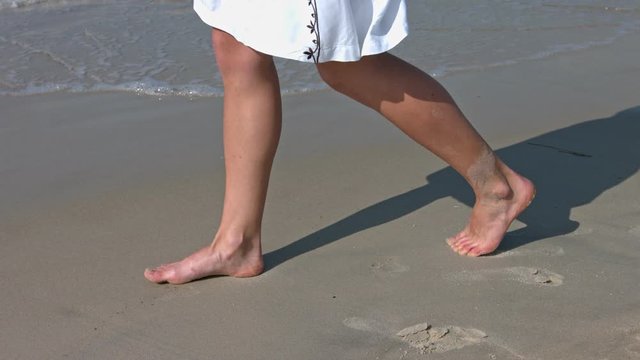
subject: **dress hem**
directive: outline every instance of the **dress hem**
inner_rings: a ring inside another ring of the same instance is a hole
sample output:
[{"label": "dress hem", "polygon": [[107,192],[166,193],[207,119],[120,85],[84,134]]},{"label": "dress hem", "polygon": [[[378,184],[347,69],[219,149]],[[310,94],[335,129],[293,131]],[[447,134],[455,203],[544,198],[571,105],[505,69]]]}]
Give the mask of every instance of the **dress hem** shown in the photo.
[{"label": "dress hem", "polygon": [[[210,10],[203,4],[197,0],[194,3],[194,10],[203,22],[215,29],[221,30],[233,36],[236,40],[258,52],[277,57],[309,63],[316,62],[303,53],[309,48],[293,48],[289,50],[275,51],[241,36],[237,31],[227,24],[222,24],[218,23]],[[320,57],[317,62],[321,63],[333,61],[346,62],[352,62],[360,60],[364,56],[369,56],[384,53],[390,50],[399,44],[408,34],[407,29],[403,29],[403,32],[391,38],[392,41],[375,42],[375,49],[371,49],[372,46],[362,48],[348,45],[340,46],[335,46],[328,48],[320,47]]]}]

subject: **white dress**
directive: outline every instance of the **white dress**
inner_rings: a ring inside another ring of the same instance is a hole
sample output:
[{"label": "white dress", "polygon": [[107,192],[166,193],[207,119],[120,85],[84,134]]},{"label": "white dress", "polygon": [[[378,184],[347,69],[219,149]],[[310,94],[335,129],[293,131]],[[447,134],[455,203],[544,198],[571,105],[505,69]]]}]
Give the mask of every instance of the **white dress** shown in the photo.
[{"label": "white dress", "polygon": [[378,54],[387,51],[397,45],[408,33],[405,0],[194,0],[194,8],[199,16],[206,24],[229,33],[242,43],[260,52],[279,57],[307,62],[346,61],[355,61],[366,55]]}]

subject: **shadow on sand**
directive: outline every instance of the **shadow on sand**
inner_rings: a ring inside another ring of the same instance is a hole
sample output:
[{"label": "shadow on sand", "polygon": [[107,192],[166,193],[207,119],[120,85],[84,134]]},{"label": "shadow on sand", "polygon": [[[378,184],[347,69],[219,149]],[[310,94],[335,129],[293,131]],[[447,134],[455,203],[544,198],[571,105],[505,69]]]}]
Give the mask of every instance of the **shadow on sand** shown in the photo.
[{"label": "shadow on sand", "polygon": [[[579,227],[579,223],[570,219],[570,213],[573,208],[590,203],[603,192],[617,185],[637,172],[640,164],[640,106],[628,109],[608,118],[593,120],[550,132],[498,150],[499,156],[510,166],[533,181],[537,188],[537,197],[531,205],[518,219],[527,226],[508,233],[497,251],[502,252],[539,240],[572,232]],[[281,248],[266,254],[264,258],[267,271],[290,259],[366,229],[394,220],[421,208],[438,199],[450,196],[469,206],[473,207],[473,195],[466,183],[456,172],[449,167],[427,176],[427,184],[376,203]]]}]

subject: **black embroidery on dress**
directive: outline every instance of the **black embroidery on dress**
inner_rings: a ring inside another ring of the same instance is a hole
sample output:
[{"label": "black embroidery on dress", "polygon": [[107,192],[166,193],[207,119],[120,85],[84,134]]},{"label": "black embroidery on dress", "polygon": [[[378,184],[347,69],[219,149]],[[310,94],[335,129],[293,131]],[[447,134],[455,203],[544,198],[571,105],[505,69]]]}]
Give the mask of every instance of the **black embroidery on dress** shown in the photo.
[{"label": "black embroidery on dress", "polygon": [[311,15],[312,18],[307,28],[310,29],[310,33],[315,35],[315,39],[312,40],[314,47],[309,47],[307,51],[303,52],[307,56],[307,60],[312,59],[316,65],[319,61],[320,55],[320,38],[319,23],[317,8],[316,0],[309,0],[308,4],[312,9],[313,13]]}]

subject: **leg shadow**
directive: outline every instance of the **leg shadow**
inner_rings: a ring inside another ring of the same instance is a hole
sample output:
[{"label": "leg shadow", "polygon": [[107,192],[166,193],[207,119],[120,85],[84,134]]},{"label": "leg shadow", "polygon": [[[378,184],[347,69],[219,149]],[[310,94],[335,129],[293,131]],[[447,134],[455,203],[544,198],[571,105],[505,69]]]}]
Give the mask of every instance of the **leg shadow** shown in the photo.
[{"label": "leg shadow", "polygon": [[[526,224],[524,228],[509,232],[497,251],[502,252],[539,240],[572,232],[579,227],[579,223],[570,219],[571,209],[588,204],[605,191],[614,187],[638,172],[640,161],[640,106],[620,112],[609,118],[593,120],[550,132],[498,150],[499,156],[515,170],[533,181],[537,188],[537,197],[528,209],[520,215],[519,220]],[[265,263],[268,270],[290,259],[359,232],[394,220],[421,208],[438,199],[451,196],[472,208],[474,199],[472,192],[462,178],[449,167],[426,176],[427,184],[377,203],[272,252],[265,254]]]}]

